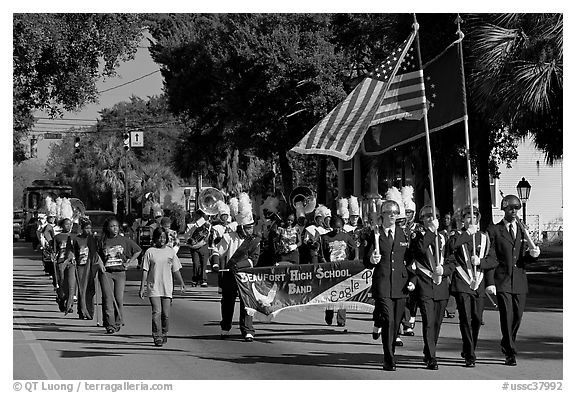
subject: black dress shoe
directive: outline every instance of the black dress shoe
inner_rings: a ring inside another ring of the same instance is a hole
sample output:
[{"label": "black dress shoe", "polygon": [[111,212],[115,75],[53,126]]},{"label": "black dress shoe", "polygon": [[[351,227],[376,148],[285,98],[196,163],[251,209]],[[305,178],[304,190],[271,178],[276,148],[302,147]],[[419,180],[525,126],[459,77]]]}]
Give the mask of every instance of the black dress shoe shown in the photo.
[{"label": "black dress shoe", "polygon": [[438,365],[436,360],[434,359],[428,361],[426,368],[430,370],[438,370]]},{"label": "black dress shoe", "polygon": [[515,357],[516,356],[507,356],[505,361],[505,365],[510,366],[516,366],[517,364]]},{"label": "black dress shoe", "polygon": [[403,346],[403,342],[399,337],[395,340],[395,344],[393,345],[401,347]]},{"label": "black dress shoe", "polygon": [[395,364],[390,364],[392,365],[386,364],[383,365],[383,370],[386,371],[396,371],[396,367]]},{"label": "black dress shoe", "polygon": [[475,361],[472,359],[466,359],[465,362],[465,367],[469,367],[470,368],[475,367]]},{"label": "black dress shoe", "polygon": [[372,338],[375,340],[378,340],[381,334],[381,328],[378,328],[374,327],[373,330],[372,334]]}]

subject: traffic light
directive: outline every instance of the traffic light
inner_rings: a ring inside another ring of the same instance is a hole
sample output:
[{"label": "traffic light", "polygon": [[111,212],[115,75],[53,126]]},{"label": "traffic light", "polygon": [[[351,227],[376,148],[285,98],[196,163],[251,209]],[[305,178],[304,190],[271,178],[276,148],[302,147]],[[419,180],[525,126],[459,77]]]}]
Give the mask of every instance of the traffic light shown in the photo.
[{"label": "traffic light", "polygon": [[75,147],[75,154],[79,154],[80,152],[80,138],[81,137],[77,136],[75,138],[74,149]]},{"label": "traffic light", "polygon": [[36,136],[32,136],[30,140],[30,157],[33,158],[37,158],[37,147],[38,139]]},{"label": "traffic light", "polygon": [[126,151],[130,150],[130,134],[128,133],[124,133],[123,138],[123,143],[125,152]]}]

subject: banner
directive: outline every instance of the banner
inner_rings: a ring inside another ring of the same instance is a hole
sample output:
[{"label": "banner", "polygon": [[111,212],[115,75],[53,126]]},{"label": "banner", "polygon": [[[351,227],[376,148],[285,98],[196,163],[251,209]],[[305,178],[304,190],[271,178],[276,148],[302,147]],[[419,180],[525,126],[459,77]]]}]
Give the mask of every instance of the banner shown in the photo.
[{"label": "banner", "polygon": [[272,319],[282,312],[289,310],[301,310],[313,308],[338,310],[339,309],[372,312],[374,308],[371,296],[372,270],[364,267],[360,260],[329,263],[298,265],[289,264],[262,268],[245,269],[235,274],[238,289],[249,315],[268,321]]}]

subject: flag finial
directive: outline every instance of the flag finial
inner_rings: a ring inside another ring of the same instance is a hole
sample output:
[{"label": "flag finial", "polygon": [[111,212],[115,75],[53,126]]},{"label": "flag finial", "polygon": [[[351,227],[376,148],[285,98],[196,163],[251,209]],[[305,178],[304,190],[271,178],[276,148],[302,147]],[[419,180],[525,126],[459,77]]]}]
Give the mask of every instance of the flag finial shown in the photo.
[{"label": "flag finial", "polygon": [[456,33],[458,37],[458,40],[462,40],[464,37],[464,35],[460,27],[461,23],[463,23],[463,20],[459,14],[459,12],[454,22],[456,25],[457,23],[457,31]]}]

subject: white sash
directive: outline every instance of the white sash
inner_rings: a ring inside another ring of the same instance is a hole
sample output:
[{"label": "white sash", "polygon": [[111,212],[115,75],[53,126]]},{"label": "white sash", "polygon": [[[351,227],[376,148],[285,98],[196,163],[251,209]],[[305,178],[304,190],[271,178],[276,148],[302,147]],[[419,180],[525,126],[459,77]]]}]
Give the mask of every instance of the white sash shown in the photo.
[{"label": "white sash", "polygon": [[[433,251],[432,245],[429,245],[426,251],[426,256],[431,267],[436,265],[436,260]],[[438,234],[439,240],[439,248],[440,258],[439,256],[440,265],[444,265],[444,259],[443,252],[445,245],[445,241],[444,237]],[[436,276],[432,277],[432,273],[421,265],[425,269],[431,274],[429,276],[425,271],[420,268],[421,271],[433,279],[435,285],[440,285],[442,281],[442,276]]]},{"label": "white sash", "polygon": [[[463,257],[466,263],[466,272],[461,266],[457,266],[456,269],[464,281],[469,285],[472,290],[477,290],[482,282],[484,276],[483,272],[478,269],[477,268],[476,275],[473,280],[472,278],[473,276],[471,262],[468,254],[467,243],[461,245]],[[484,258],[486,253],[487,247],[487,235],[483,233],[480,233],[481,237],[480,248],[478,255],[479,258]]]}]

